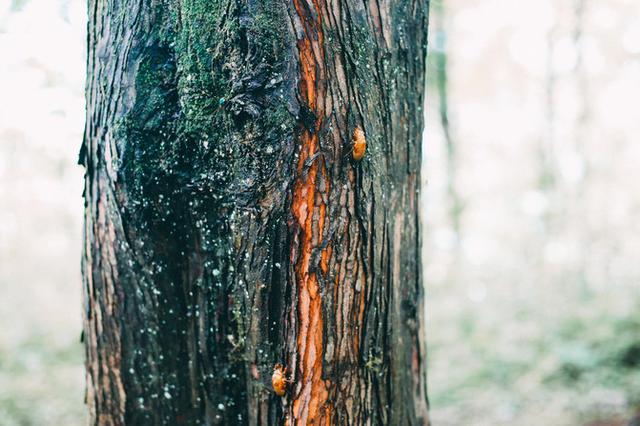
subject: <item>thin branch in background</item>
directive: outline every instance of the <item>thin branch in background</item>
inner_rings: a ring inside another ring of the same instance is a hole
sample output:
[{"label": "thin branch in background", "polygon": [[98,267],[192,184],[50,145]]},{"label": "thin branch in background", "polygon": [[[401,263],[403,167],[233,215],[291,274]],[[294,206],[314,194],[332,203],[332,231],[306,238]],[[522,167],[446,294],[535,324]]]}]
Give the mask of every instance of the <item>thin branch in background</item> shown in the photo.
[{"label": "thin branch in background", "polygon": [[546,123],[545,131],[540,148],[540,169],[539,186],[542,191],[550,191],[554,187],[556,182],[555,157],[555,131],[556,113],[555,109],[556,103],[556,88],[557,78],[554,67],[555,38],[557,30],[557,23],[554,23],[547,33],[547,66],[545,83],[546,89]]},{"label": "thin branch in background", "polygon": [[[573,39],[576,56],[576,61],[574,71],[579,99],[579,109],[575,127],[575,149],[579,159],[582,163],[583,170],[579,182],[579,186],[583,186],[588,171],[587,150],[587,144],[586,139],[588,132],[587,126],[590,119],[590,107],[588,78],[584,61],[584,31],[587,0],[575,0],[575,5],[574,9],[575,17],[575,25],[573,35]],[[579,192],[583,189],[577,188]]]},{"label": "thin branch in background", "polygon": [[[576,161],[581,169],[573,189],[573,205],[581,211],[586,211],[588,206],[585,199],[589,183],[588,143],[587,139],[589,131],[590,111],[589,86],[587,73],[584,60],[584,44],[585,20],[587,0],[575,0],[574,6],[575,24],[573,34],[573,42],[576,55],[574,74],[576,83],[579,109],[576,119],[574,131],[574,146]],[[587,271],[588,263],[587,249],[591,242],[591,234],[588,223],[582,214],[575,214],[576,220],[574,221],[575,235],[581,249],[577,261],[577,276],[584,294],[589,294],[589,279]]]},{"label": "thin branch in background", "polygon": [[449,206],[449,214],[452,226],[456,236],[456,244],[460,241],[461,233],[461,218],[463,207],[461,199],[456,187],[457,163],[457,145],[454,141],[452,134],[449,116],[448,93],[448,68],[447,57],[448,55],[447,44],[446,18],[444,1],[440,0],[433,3],[434,14],[435,48],[433,53],[435,57],[436,81],[438,95],[440,123],[442,127],[446,147],[447,163],[447,190]]}]

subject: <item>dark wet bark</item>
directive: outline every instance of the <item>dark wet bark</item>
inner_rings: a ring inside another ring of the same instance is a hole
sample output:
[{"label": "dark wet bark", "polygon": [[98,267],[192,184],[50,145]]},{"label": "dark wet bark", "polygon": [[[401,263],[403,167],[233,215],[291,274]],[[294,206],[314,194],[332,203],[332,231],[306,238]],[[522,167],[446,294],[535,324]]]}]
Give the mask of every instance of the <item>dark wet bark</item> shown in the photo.
[{"label": "dark wet bark", "polygon": [[[86,212],[84,257],[87,400],[92,424],[265,424],[427,424],[419,222],[419,189],[428,1],[369,2],[317,0],[212,1],[208,0],[89,0],[87,123],[80,161],[86,168],[85,192]],[[283,397],[274,394],[270,378],[277,362],[287,366],[292,381]],[[350,144],[357,127],[365,132],[367,149],[361,161],[354,160]]]}]

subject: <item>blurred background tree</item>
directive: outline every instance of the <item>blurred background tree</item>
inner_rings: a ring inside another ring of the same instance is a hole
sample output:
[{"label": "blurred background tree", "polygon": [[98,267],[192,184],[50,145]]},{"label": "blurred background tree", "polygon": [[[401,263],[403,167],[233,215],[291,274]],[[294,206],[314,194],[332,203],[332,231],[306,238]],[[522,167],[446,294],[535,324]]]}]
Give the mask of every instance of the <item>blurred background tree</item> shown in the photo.
[{"label": "blurred background tree", "polygon": [[[425,151],[425,245],[430,391],[433,423],[437,425],[554,424],[623,424],[640,402],[640,373],[638,368],[640,268],[635,258],[640,242],[636,220],[640,206],[638,159],[640,150],[633,138],[638,128],[638,95],[640,91],[640,13],[635,2],[574,0],[531,2],[448,0],[432,4]],[[452,214],[455,203],[464,207],[459,217]]]}]

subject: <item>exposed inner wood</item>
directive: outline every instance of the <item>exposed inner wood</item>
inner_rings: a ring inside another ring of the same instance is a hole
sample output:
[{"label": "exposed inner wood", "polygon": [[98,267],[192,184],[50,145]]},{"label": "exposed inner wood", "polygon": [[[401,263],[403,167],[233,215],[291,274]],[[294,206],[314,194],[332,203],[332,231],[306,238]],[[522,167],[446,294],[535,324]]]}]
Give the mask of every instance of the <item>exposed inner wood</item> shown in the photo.
[{"label": "exposed inner wood", "polygon": [[[322,102],[325,95],[322,85],[318,83],[323,81],[324,55],[322,24],[317,1],[312,5],[301,0],[294,0],[296,11],[304,25],[304,36],[297,41],[301,70],[299,90],[305,108],[314,113],[315,119],[311,129],[304,128],[300,137],[300,151],[297,169],[298,176],[294,184],[292,208],[299,227],[300,248],[293,248],[292,261],[295,265],[296,282],[298,289],[298,303],[297,310],[299,322],[297,338],[298,360],[297,368],[300,379],[293,398],[293,413],[296,424],[320,424],[329,420],[331,407],[326,403],[328,396],[327,385],[323,378],[323,303],[316,272],[310,270],[312,253],[321,244],[325,223],[326,205],[322,200],[327,198],[330,188],[323,162],[315,161],[321,157],[313,155],[319,152],[320,146],[318,136],[323,118]],[[326,182],[322,189],[317,184],[318,178]],[[311,14],[307,7],[315,8]]]}]

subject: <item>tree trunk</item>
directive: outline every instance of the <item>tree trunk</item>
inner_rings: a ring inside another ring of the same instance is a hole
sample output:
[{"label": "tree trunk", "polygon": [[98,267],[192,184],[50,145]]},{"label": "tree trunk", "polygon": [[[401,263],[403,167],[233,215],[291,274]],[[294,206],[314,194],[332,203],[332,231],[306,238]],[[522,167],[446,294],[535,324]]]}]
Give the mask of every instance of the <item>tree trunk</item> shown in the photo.
[{"label": "tree trunk", "polygon": [[[411,425],[427,423],[419,221],[419,191],[428,0],[369,1],[339,0],[89,0],[87,103],[87,124],[79,161],[85,165],[84,332],[86,345],[87,399],[92,424],[240,425],[371,424]],[[286,391],[281,397],[273,390],[271,377],[278,362],[287,367]],[[358,128],[365,132],[366,150],[361,160],[351,143]]]}]

